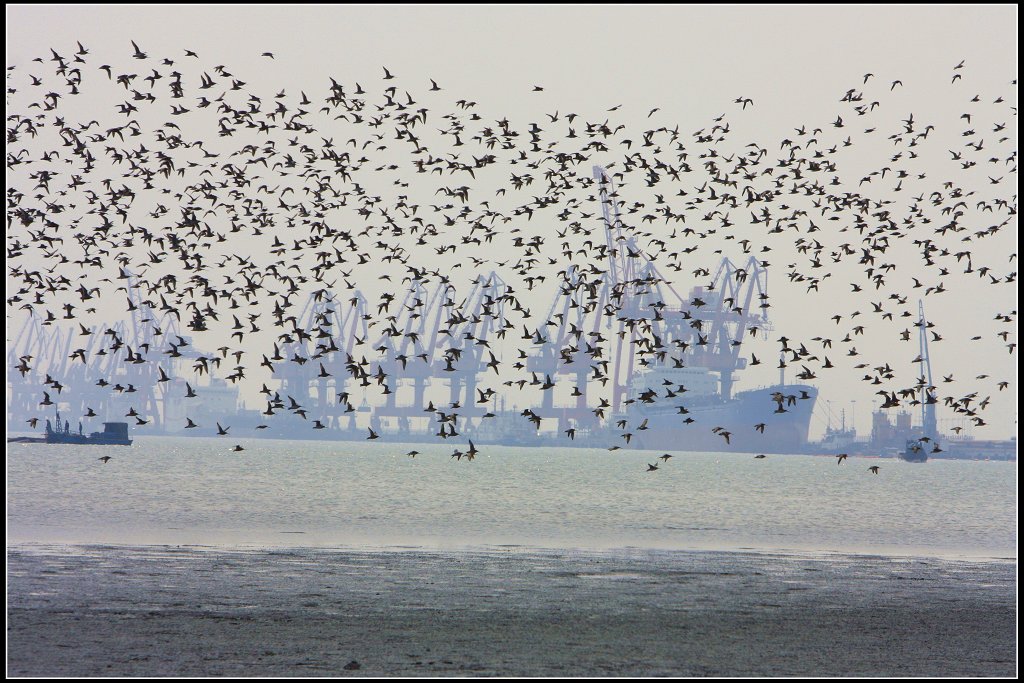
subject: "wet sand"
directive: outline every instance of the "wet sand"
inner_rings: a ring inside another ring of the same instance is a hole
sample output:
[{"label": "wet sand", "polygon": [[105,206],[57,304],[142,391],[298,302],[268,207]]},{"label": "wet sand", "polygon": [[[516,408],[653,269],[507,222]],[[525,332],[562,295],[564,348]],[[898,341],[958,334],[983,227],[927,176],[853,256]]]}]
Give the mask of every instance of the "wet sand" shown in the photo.
[{"label": "wet sand", "polygon": [[284,676],[288,675],[723,676],[1013,676],[1016,672],[1016,562],[842,555],[816,556],[762,553],[625,550],[607,552],[506,549],[448,552],[413,549],[231,549],[188,546],[82,546],[22,545],[8,547],[8,676]]}]

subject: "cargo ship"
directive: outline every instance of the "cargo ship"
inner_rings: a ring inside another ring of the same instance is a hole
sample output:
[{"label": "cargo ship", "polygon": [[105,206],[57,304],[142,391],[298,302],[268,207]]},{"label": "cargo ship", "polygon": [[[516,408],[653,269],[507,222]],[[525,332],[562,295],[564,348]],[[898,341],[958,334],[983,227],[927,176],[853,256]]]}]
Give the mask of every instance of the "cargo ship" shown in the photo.
[{"label": "cargo ship", "polygon": [[[809,425],[817,395],[816,388],[805,385],[778,385],[739,393],[730,401],[712,401],[685,406],[688,412],[684,415],[670,408],[639,408],[629,413],[628,429],[635,430],[642,424],[646,429],[632,432],[631,446],[640,449],[728,452],[801,453],[807,451]],[[781,403],[775,400],[780,394],[784,397]]]},{"label": "cargo ship", "polygon": [[[561,429],[557,432],[541,432],[533,428],[527,417],[514,412],[502,412],[467,431],[477,443],[515,446],[612,447],[647,450],[727,452],[802,453],[809,450],[808,435],[812,413],[818,396],[817,387],[801,384],[782,384],[739,392],[727,400],[720,395],[716,374],[706,368],[677,368],[659,367],[634,376],[625,410],[608,415],[602,427],[576,428],[571,438]],[[631,434],[628,443],[621,435]]]},{"label": "cargo ship", "polygon": [[625,414],[627,428],[632,434],[630,446],[640,449],[739,452],[799,453],[807,451],[809,425],[818,394],[816,387],[802,384],[780,384],[736,393],[728,400],[720,394],[718,377],[710,369],[697,367],[681,368],[660,367],[636,376],[631,387],[632,402]]}]

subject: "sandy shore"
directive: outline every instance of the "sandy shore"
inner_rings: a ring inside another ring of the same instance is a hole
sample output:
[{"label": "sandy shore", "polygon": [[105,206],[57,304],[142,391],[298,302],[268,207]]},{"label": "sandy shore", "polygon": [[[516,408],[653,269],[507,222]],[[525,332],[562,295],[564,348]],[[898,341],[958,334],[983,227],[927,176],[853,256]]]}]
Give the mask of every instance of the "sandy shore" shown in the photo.
[{"label": "sandy shore", "polygon": [[638,551],[593,552],[508,549],[456,552],[332,549],[229,550],[224,548],[24,545],[8,548],[8,676],[352,675],[556,675],[740,676],[805,675],[854,676],[1013,676],[1016,671],[1015,563],[841,555],[807,556],[754,553]]}]

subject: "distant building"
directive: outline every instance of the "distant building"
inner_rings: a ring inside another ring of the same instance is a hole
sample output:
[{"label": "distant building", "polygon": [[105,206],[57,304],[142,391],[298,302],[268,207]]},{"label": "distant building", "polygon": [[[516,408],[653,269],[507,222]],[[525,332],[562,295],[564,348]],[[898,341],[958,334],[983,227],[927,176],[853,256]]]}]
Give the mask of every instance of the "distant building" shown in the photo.
[{"label": "distant building", "polygon": [[213,378],[208,385],[193,387],[197,397],[187,398],[186,380],[179,378],[171,381],[163,401],[163,407],[165,431],[169,433],[177,433],[184,430],[187,418],[191,418],[196,422],[223,421],[238,414],[238,387],[230,385],[223,379]]}]

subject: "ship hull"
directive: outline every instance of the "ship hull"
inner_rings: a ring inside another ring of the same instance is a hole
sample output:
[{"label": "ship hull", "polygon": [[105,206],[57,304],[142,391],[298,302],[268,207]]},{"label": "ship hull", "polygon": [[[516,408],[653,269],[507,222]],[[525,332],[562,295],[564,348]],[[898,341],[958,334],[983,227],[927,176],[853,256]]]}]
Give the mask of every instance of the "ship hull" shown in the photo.
[{"label": "ship hull", "polygon": [[111,445],[119,445],[128,446],[132,445],[132,440],[115,437],[92,436],[70,435],[53,435],[45,438],[41,441],[48,444],[98,445],[110,446]]},{"label": "ship hull", "polygon": [[[683,401],[688,412],[683,414],[674,406],[632,404],[626,413],[612,416],[605,427],[578,433],[573,440],[562,434],[534,432],[527,428],[527,418],[519,416],[499,416],[499,421],[511,423],[507,429],[482,429],[470,435],[477,443],[516,446],[544,446],[635,449],[646,450],[708,452],[800,453],[810,452],[808,437],[811,417],[818,393],[816,388],[808,385],[778,385],[739,393],[730,401],[711,399],[702,404],[698,400]],[[779,394],[786,396],[781,405],[772,397]],[[626,420],[625,429],[617,427],[618,420]],[[754,427],[764,423],[763,434]],[[632,434],[628,443],[622,436],[627,433]],[[722,434],[729,431],[728,441]],[[646,429],[640,428],[646,419]]]},{"label": "ship hull", "polygon": [[908,462],[920,463],[928,461],[928,452],[922,441],[912,440],[907,442],[905,450],[899,455],[899,459]]},{"label": "ship hull", "polygon": [[[778,453],[811,453],[808,435],[811,417],[818,394],[816,387],[805,385],[777,385],[739,393],[730,401],[722,401],[716,397],[680,399],[688,412],[684,415],[673,405],[632,403],[626,412],[607,416],[603,426],[575,429],[574,439],[566,435],[565,429],[574,423],[571,408],[562,415],[546,415],[544,430],[538,430],[528,417],[516,411],[497,411],[497,416],[467,424],[460,421],[459,433],[450,443],[463,444],[468,438],[479,444],[521,447],[549,447],[612,448],[671,451]],[[352,441],[365,441],[368,434],[367,427],[312,430],[307,420],[287,419],[270,422],[270,429],[252,435],[270,438]],[[383,439],[405,443],[447,443],[438,435],[439,426],[433,423],[431,430],[395,430],[386,425],[373,428]],[[789,398],[780,405],[773,397],[779,394]],[[626,429],[618,428],[618,420],[626,420]],[[721,434],[722,430],[730,433],[728,441]],[[623,437],[626,432],[632,435],[628,443]],[[763,423],[763,434],[754,427]],[[552,423],[558,421],[559,427],[551,430]],[[639,429],[646,419],[646,429]]]},{"label": "ship hull", "polygon": [[114,422],[104,422],[104,431],[96,432],[86,435],[81,432],[81,427],[79,433],[71,432],[66,423],[64,429],[60,429],[60,421],[58,418],[58,430],[52,430],[48,422],[45,437],[46,444],[99,445],[117,445],[130,446],[133,442],[128,436],[128,423]]},{"label": "ship hull", "polygon": [[[689,407],[686,415],[663,409],[645,410],[641,407],[630,411],[628,427],[633,434],[629,447],[656,450],[771,453],[804,453],[809,449],[808,436],[810,421],[817,396],[816,388],[806,385],[783,385],[739,393],[733,400]],[[788,398],[780,404],[772,397],[779,393]],[[643,419],[647,419],[647,430],[637,430]],[[763,424],[763,432],[756,428]]]}]

